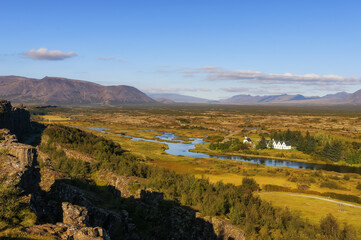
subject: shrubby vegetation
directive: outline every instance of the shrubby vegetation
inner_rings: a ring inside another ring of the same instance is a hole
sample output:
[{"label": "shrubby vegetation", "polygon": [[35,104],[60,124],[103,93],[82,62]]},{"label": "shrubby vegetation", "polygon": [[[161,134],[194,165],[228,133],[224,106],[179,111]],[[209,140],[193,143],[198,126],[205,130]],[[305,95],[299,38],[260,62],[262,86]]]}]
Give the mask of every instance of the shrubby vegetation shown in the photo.
[{"label": "shrubby vegetation", "polygon": [[219,150],[224,152],[229,151],[234,151],[247,150],[251,147],[247,144],[245,144],[237,138],[231,138],[229,141],[223,142],[220,141],[224,138],[220,139],[215,139],[219,141],[217,142],[212,142],[209,147],[212,150]]},{"label": "shrubby vegetation", "polygon": [[[329,231],[327,219],[318,226],[312,225],[304,220],[300,216],[289,211],[273,207],[270,203],[263,201],[252,193],[260,188],[253,179],[245,178],[242,185],[238,186],[220,183],[212,184],[206,179],[198,179],[193,176],[185,174],[177,174],[168,170],[148,165],[124,150],[117,144],[111,141],[77,129],[60,126],[50,126],[43,132],[48,138],[47,143],[41,145],[41,149],[50,155],[54,161],[57,169],[73,176],[87,176],[101,169],[108,169],[121,175],[135,176],[147,179],[145,186],[159,190],[165,194],[166,199],[175,201],[183,205],[192,206],[199,210],[202,214],[210,216],[227,216],[233,224],[241,226],[249,235],[255,238],[272,239],[315,239],[318,235],[325,239],[330,239],[329,236],[340,239],[352,239],[355,235],[353,228],[348,226],[341,230],[337,228],[334,232]],[[97,159],[96,163],[88,164],[72,159],[66,159],[65,153],[55,147],[59,145],[88,154]]]},{"label": "shrubby vegetation", "polygon": [[31,212],[29,207],[27,203],[22,200],[23,195],[21,191],[17,187],[11,186],[4,186],[0,181],[0,226],[2,227],[6,226],[7,227],[12,227],[19,224],[24,225],[31,225],[35,223],[36,219],[35,214]]},{"label": "shrubby vegetation", "polygon": [[291,145],[296,147],[300,151],[304,152],[304,153],[313,155],[318,158],[328,159],[335,162],[339,161],[343,159],[347,162],[351,164],[361,163],[361,144],[357,142],[348,142],[343,140],[337,139],[328,135],[322,133],[318,133],[314,136],[311,136],[308,131],[305,136],[299,131],[292,131],[289,130],[285,131],[280,131],[271,133],[271,138],[277,141],[288,141]]},{"label": "shrubby vegetation", "polygon": [[19,222],[19,218],[18,215],[20,211],[20,205],[19,198],[20,192],[18,189],[14,188],[5,188],[0,189],[0,220],[4,221],[10,225]]}]

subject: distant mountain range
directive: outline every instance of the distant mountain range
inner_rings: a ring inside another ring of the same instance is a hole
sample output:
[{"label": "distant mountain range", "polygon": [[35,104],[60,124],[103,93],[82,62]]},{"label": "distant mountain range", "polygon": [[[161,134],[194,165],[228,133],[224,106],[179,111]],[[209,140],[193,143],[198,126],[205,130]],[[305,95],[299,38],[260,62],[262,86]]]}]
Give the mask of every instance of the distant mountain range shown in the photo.
[{"label": "distant mountain range", "polygon": [[189,96],[185,95],[169,93],[147,93],[148,96],[154,99],[167,99],[174,102],[194,103],[206,103],[215,102],[207,99]]},{"label": "distant mountain range", "polygon": [[307,97],[299,94],[295,95],[282,94],[280,95],[266,95],[262,96],[242,95],[236,95],[229,98],[218,101],[211,100],[189,96],[177,94],[169,93],[147,93],[147,95],[157,100],[159,99],[159,102],[168,103],[174,102],[193,103],[218,103],[241,104],[268,104],[266,103],[275,104],[340,104],[361,103],[361,90],[360,90],[352,94],[344,92],[341,92],[333,94],[329,94],[322,97],[318,96]]},{"label": "distant mountain range", "polygon": [[243,95],[238,95],[231,97],[227,99],[221,100],[221,102],[226,103],[254,104],[263,103],[290,103],[313,104],[338,104],[357,103],[361,103],[361,90],[360,90],[352,94],[344,92],[340,92],[335,94],[329,94],[322,97],[317,96],[307,97],[299,94],[297,95],[290,95],[286,94],[278,95],[259,96]]},{"label": "distant mountain range", "polygon": [[361,90],[352,93],[341,92],[334,94],[329,94],[322,97],[317,96],[309,97],[301,95],[290,95],[286,94],[278,95],[253,96],[249,95],[238,95],[218,101],[210,100],[203,98],[171,93],[150,93],[146,94],[135,88],[130,86],[121,85],[115,86],[106,86],[86,81],[77,80],[55,77],[45,77],[41,79],[30,78],[15,76],[0,76],[0,98],[6,99],[16,103],[31,103],[42,104],[65,105],[108,105],[131,104],[139,104],[156,103],[160,104],[185,103],[213,103],[236,104],[303,104],[307,105],[316,104],[361,104]]},{"label": "distant mountain range", "polygon": [[84,105],[100,104],[101,105],[107,104],[111,105],[133,103],[137,104],[140,103],[156,103],[156,101],[134,87],[122,85],[114,86],[104,86],[91,82],[54,77],[45,77],[41,79],[37,79],[14,76],[0,76],[0,98],[19,103],[33,103],[67,105],[69,104]]}]

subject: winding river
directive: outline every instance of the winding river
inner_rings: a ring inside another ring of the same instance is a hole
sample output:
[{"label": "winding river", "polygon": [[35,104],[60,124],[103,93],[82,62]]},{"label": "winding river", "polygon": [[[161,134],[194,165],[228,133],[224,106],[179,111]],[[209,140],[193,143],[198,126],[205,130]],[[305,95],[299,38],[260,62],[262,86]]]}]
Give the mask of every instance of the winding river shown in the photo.
[{"label": "winding river", "polygon": [[196,144],[201,144],[206,142],[201,138],[191,138],[187,142],[180,140],[178,140],[174,133],[166,132],[162,132],[151,130],[142,130],[145,131],[150,131],[159,133],[160,135],[155,138],[157,139],[148,139],[130,136],[125,134],[109,132],[115,130],[119,131],[119,129],[113,129],[90,127],[78,127],[80,128],[84,128],[104,133],[111,134],[120,135],[126,137],[130,137],[134,141],[144,141],[162,143],[167,145],[169,147],[164,151],[169,154],[179,156],[177,155],[200,158],[205,158],[228,159],[252,163],[259,164],[263,164],[267,166],[274,167],[287,167],[299,169],[325,170],[329,171],[333,171],[343,173],[356,173],[361,174],[361,167],[341,166],[329,164],[323,164],[302,162],[285,160],[269,159],[263,158],[247,157],[231,155],[210,155],[202,153],[194,152],[189,151],[195,148]]}]

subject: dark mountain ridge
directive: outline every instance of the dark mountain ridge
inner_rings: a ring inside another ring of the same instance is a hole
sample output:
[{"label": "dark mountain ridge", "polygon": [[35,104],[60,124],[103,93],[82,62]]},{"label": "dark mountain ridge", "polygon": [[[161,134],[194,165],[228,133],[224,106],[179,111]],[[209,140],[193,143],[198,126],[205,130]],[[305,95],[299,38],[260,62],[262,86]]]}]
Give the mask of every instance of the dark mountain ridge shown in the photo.
[{"label": "dark mountain ridge", "polygon": [[8,99],[14,102],[52,104],[65,104],[84,105],[88,104],[111,105],[134,103],[155,103],[156,101],[144,94],[144,93],[133,87],[124,85],[112,86],[105,86],[91,82],[55,77],[45,77],[41,79],[28,78],[15,76],[0,76],[0,98]]}]

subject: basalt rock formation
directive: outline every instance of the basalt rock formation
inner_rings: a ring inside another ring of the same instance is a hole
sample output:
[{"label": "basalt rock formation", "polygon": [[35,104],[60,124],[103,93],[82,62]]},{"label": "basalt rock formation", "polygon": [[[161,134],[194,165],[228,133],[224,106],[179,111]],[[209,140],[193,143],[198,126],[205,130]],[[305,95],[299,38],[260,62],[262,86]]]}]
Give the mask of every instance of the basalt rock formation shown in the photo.
[{"label": "basalt rock formation", "polygon": [[[85,239],[95,240],[102,239],[110,239],[106,230],[98,225],[107,225],[103,223],[107,220],[112,224],[117,224],[115,220],[106,218],[113,215],[105,210],[99,209],[82,197],[84,194],[73,189],[69,186],[63,186],[62,190],[58,190],[59,192],[49,194],[41,190],[39,183],[41,179],[40,169],[37,159],[37,150],[31,146],[19,143],[14,135],[4,130],[0,142],[0,180],[2,189],[11,188],[19,188],[22,193],[21,198],[28,199],[28,204],[34,213],[38,216],[37,225],[25,227],[21,230],[32,235],[36,234],[40,236],[51,236],[57,239],[76,239],[80,240]],[[54,195],[62,193],[62,198],[75,201],[74,199],[81,199],[80,204],[87,204],[87,208],[83,206],[78,206],[65,202],[58,202],[59,197],[52,198]],[[88,223],[88,219],[94,220],[92,223]],[[59,205],[61,209],[54,209]],[[45,219],[49,223],[43,222]]]},{"label": "basalt rock formation", "polygon": [[13,107],[9,101],[4,100],[0,100],[0,129],[3,128],[8,129],[19,137],[20,136],[31,130],[30,117],[30,113],[22,107]]},{"label": "basalt rock formation", "polygon": [[[131,192],[131,185],[141,182],[140,178],[120,176],[108,170],[102,170],[98,172],[97,176],[100,181],[107,183],[108,187],[114,191],[118,191],[121,197],[133,197],[137,207],[141,209],[145,209],[146,212],[161,211],[163,214],[161,218],[155,219],[150,218],[145,220],[156,222],[153,225],[159,227],[159,232],[161,232],[161,226],[166,226],[169,230],[168,235],[169,239],[207,239],[211,240],[226,239],[231,239],[242,240],[246,238],[245,233],[242,229],[231,224],[226,220],[219,217],[210,217],[204,216],[187,207],[179,206],[165,207],[164,204],[163,193],[155,191],[152,189],[141,189]],[[157,239],[155,236],[153,237],[149,237],[149,239]]]}]

